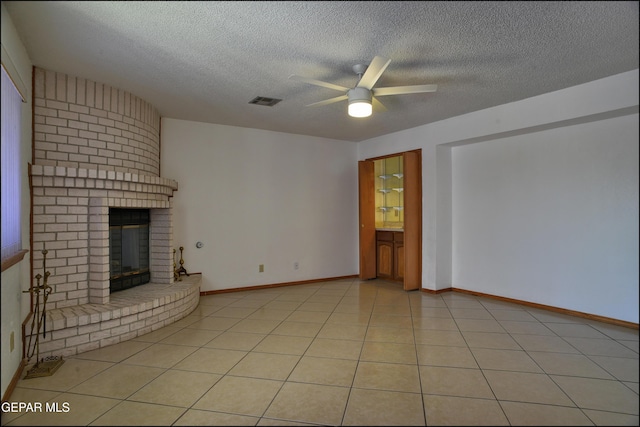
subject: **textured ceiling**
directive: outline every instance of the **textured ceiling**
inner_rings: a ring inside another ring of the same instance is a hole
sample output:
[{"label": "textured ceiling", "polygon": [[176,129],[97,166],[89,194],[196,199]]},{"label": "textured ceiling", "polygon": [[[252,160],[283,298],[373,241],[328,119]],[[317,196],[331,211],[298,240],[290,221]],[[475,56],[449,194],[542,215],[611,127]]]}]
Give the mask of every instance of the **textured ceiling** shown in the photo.
[{"label": "textured ceiling", "polygon": [[[163,117],[262,129],[352,141],[359,141],[637,69],[639,60],[639,2],[540,2],[536,1],[356,2],[344,1],[256,2],[192,1],[186,2],[86,1],[3,1],[24,43],[34,65],[112,85],[135,94],[154,105]],[[352,66],[359,63],[367,64],[377,55],[392,60],[375,87],[426,84],[438,84],[438,92],[383,97],[386,111],[361,120],[347,116],[347,101],[316,107],[304,105],[341,95],[337,91],[288,79],[291,73],[352,88],[358,82]],[[248,104],[256,96],[279,98],[283,101],[271,107]]]}]

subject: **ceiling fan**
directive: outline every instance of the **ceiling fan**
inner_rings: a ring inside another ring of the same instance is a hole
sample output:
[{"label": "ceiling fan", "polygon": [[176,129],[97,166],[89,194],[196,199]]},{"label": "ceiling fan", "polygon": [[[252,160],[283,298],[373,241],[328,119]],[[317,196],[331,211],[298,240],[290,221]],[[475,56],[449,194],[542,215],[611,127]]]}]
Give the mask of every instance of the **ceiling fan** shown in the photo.
[{"label": "ceiling fan", "polygon": [[369,65],[357,64],[352,67],[353,71],[359,76],[358,82],[354,88],[350,88],[309,78],[296,75],[292,75],[288,78],[343,92],[343,95],[310,104],[306,106],[321,106],[345,100],[349,101],[348,112],[351,117],[367,117],[371,115],[373,105],[379,111],[385,111],[386,107],[376,98],[383,96],[430,92],[434,92],[438,89],[436,84],[388,87],[374,88],[374,86],[391,61],[376,55]]}]

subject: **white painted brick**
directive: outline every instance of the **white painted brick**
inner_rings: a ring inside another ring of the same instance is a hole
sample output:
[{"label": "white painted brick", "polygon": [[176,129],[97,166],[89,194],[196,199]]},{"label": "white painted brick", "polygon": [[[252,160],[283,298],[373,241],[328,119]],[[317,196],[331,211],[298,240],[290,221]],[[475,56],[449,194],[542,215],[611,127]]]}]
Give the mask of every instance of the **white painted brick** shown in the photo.
[{"label": "white painted brick", "polygon": [[[89,113],[89,109],[85,106],[84,105],[70,104],[69,106],[69,110],[81,114],[87,114]],[[82,117],[80,117],[80,120],[82,120]],[[80,102],[77,104],[81,104]]]},{"label": "white painted brick", "polygon": [[63,119],[75,120],[79,120],[79,114],[75,112],[60,110],[58,110],[58,117],[62,118]]},{"label": "white painted brick", "polygon": [[74,129],[83,130],[87,130],[89,129],[89,125],[87,123],[75,120],[68,120],[68,127]]},{"label": "white painted brick", "polygon": [[[68,136],[68,143],[76,146],[83,147],[87,147],[89,144],[89,139],[85,137]],[[78,149],[80,153],[80,148],[78,148]]]},{"label": "white painted brick", "polygon": [[57,215],[56,216],[56,222],[59,223],[77,223],[78,221],[78,216],[76,215],[63,214],[59,214]]},{"label": "white painted brick", "polygon": [[129,325],[124,325],[111,329],[111,335],[114,336],[120,336],[128,334],[130,332]]},{"label": "white painted brick", "polygon": [[54,330],[51,334],[51,339],[56,340],[72,337],[74,337],[78,335],[78,329],[74,327],[71,327],[65,328],[64,327],[58,330]]},{"label": "white painted brick", "polygon": [[37,116],[43,116],[44,118],[49,117],[58,117],[58,111],[57,109],[49,108],[39,105],[35,105],[37,106],[34,106],[34,115]]},{"label": "white painted brick", "polygon": [[136,322],[139,320],[137,315],[129,315],[121,317],[121,324],[124,325],[128,325]]},{"label": "white painted brick", "polygon": [[44,342],[41,341],[39,345],[40,347],[40,352],[41,358],[45,354],[58,351],[65,348],[65,339],[61,339],[59,340]]},{"label": "white painted brick", "polygon": [[55,109],[58,110],[62,110],[66,111],[69,110],[69,104],[65,102],[53,101],[55,100],[48,99],[45,104],[47,108]]},{"label": "white painted brick", "polygon": [[[71,197],[88,197],[89,193],[89,190],[82,188],[69,188],[68,191],[68,195]],[[75,179],[76,187],[79,183],[83,183],[84,181],[80,179]],[[80,204],[80,199],[76,199],[78,200],[78,204]]]},{"label": "white painted brick", "polygon": [[67,92],[66,81],[66,75],[61,73],[56,73],[55,78],[56,76],[56,92],[55,96],[57,100],[62,101],[67,101],[66,96]]},{"label": "white painted brick", "polygon": [[[55,273],[56,276],[73,274],[76,273],[76,267],[74,266],[69,266],[65,267],[56,268]],[[56,287],[58,292],[64,292],[72,289]],[[72,286],[74,291],[75,290],[75,286],[71,284],[67,284],[66,287]],[[71,277],[66,280],[73,281]]]},{"label": "white painted brick", "polygon": [[[36,141],[38,148],[44,150],[57,150],[64,149],[68,141],[68,136],[64,135],[56,134],[45,134],[44,139],[46,143],[42,141]],[[54,145],[56,144],[62,144],[60,145]]]},{"label": "white painted brick", "polygon": [[34,197],[34,204],[37,205],[41,206],[52,205],[56,206],[56,198],[54,197]]},{"label": "white painted brick", "polygon": [[[79,299],[86,296],[87,292],[86,289],[79,289],[79,290],[67,292],[67,298]],[[71,282],[82,282],[86,281],[86,274],[79,273],[77,274],[68,275],[67,281]]]},{"label": "white painted brick", "polygon": [[67,347],[76,346],[82,344],[87,343],[90,341],[90,337],[89,333],[84,335],[80,335],[73,337],[67,338],[65,344]]},{"label": "white painted brick", "polygon": [[68,157],[68,154],[76,154],[79,152],[79,148],[76,146],[63,144],[59,144],[57,149],[59,154],[60,153],[65,153]]},{"label": "white painted brick", "polygon": [[107,338],[111,337],[111,331],[108,329],[103,329],[101,330],[96,332],[92,332],[90,335],[91,341],[100,341]]},{"label": "white painted brick", "polygon": [[145,324],[147,325],[151,325],[153,329],[154,328],[157,326],[161,328],[164,323],[159,320],[158,316],[151,316],[146,318],[145,319]]},{"label": "white painted brick", "polygon": [[120,326],[120,319],[114,319],[112,320],[104,321],[100,323],[100,329],[103,330],[110,329],[115,327]]},{"label": "white painted brick", "polygon": [[151,332],[151,328],[150,326],[146,326],[144,320],[138,320],[130,325],[130,329],[138,331],[137,337],[145,334]]},{"label": "white painted brick", "polygon": [[[100,331],[100,324],[98,323],[93,323],[91,324],[87,324],[83,326],[78,326],[78,333],[81,334],[90,334],[95,332]],[[90,315],[85,315],[83,316],[79,316],[79,323],[82,325],[83,321],[86,317],[90,317]]]},{"label": "white painted brick", "polygon": [[49,233],[66,232],[67,230],[67,225],[63,224],[45,224],[45,232]]},{"label": "white painted brick", "polygon": [[78,129],[74,129],[63,127],[58,127],[56,132],[60,135],[64,135],[70,137],[78,137],[79,133]]},{"label": "white painted brick", "polygon": [[68,126],[68,121],[69,120],[60,118],[47,116],[45,120],[45,124],[51,126],[69,127]]}]

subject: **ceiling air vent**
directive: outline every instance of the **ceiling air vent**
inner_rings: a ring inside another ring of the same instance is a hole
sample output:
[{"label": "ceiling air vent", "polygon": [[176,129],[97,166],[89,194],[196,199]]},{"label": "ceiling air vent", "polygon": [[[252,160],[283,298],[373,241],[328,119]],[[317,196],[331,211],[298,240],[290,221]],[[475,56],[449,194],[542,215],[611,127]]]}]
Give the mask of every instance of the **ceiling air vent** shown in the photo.
[{"label": "ceiling air vent", "polygon": [[281,101],[281,99],[270,98],[266,97],[262,97],[258,96],[248,103],[253,104],[265,106],[273,106]]}]

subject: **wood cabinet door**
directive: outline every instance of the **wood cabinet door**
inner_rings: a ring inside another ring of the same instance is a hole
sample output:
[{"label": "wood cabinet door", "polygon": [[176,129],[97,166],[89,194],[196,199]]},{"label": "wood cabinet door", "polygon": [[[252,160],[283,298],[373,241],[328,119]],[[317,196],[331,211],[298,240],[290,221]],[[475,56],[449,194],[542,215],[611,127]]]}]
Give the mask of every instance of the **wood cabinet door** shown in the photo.
[{"label": "wood cabinet door", "polygon": [[360,269],[359,276],[360,280],[376,279],[376,241],[375,218],[375,201],[374,162],[365,160],[359,161],[358,168],[359,198],[359,239]]},{"label": "wood cabinet door", "polygon": [[421,288],[422,270],[422,192],[421,151],[411,151],[403,153],[404,179],[404,188],[403,192],[404,204],[404,290],[415,290]]},{"label": "wood cabinet door", "polygon": [[378,241],[377,244],[377,276],[381,278],[387,278],[392,279],[394,276],[394,245],[392,242]]}]

